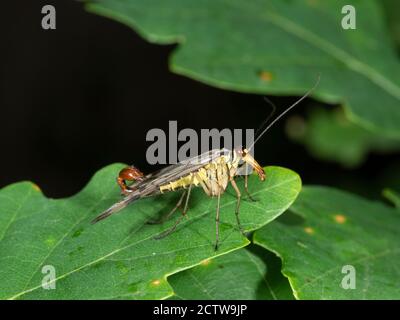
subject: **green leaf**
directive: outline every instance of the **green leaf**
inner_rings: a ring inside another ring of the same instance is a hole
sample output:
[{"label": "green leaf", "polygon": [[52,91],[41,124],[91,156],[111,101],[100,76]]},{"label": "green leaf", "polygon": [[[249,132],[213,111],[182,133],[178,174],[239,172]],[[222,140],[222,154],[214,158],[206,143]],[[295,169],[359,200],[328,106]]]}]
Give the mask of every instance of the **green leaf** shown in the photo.
[{"label": "green leaf", "polygon": [[[325,187],[304,187],[298,199],[291,208],[289,213],[265,227],[255,232],[254,237],[254,242],[274,252],[281,257],[283,266],[282,273],[288,277],[296,299],[400,299],[398,280],[400,276],[400,216],[396,210],[378,202],[373,202],[351,194]],[[343,270],[344,266],[351,266],[355,268],[355,289],[344,289],[342,284],[346,285],[351,284],[349,271]]]},{"label": "green leaf", "polygon": [[312,155],[322,160],[340,163],[342,166],[350,168],[360,165],[366,158],[369,152],[389,153],[400,150],[400,140],[390,138],[382,135],[377,132],[366,129],[355,124],[347,119],[342,109],[339,108],[332,111],[318,108],[311,111],[305,120],[296,116],[289,118],[287,122],[287,133],[293,139],[305,145]]},{"label": "green leaf", "polygon": [[[169,275],[196,265],[206,259],[224,254],[247,245],[250,241],[237,230],[234,211],[235,201],[234,191],[229,187],[221,200],[220,249],[215,253],[213,246],[215,239],[215,199],[210,199],[198,188],[193,190],[187,219],[180,224],[176,232],[160,240],[153,238],[171,226],[179,215],[162,225],[147,225],[148,219],[167,213],[175,204],[179,196],[178,192],[141,200],[132,204],[122,212],[94,225],[89,223],[100,212],[121,198],[114,178],[123,165],[114,164],[98,172],[85,189],[72,198],[56,200],[45,198],[32,183],[20,183],[8,186],[0,191],[0,299],[157,299],[169,297],[173,292],[166,279]],[[254,230],[273,220],[288,208],[295,199],[301,188],[301,181],[297,174],[287,169],[276,167],[266,167],[267,180],[262,182],[252,175],[249,187],[259,202],[252,203],[243,199],[241,206],[241,221],[245,231]],[[56,290],[46,290],[42,288],[42,279],[47,275],[42,273],[44,266],[54,266],[56,277],[46,284],[56,284]]]},{"label": "green leaf", "polygon": [[[86,0],[89,11],[118,20],[132,28],[150,42],[161,44],[180,43],[171,58],[170,65],[173,71],[217,87],[252,93],[275,94],[302,94],[314,84],[318,74],[322,75],[320,84],[312,96],[324,102],[343,104],[350,119],[371,128],[400,138],[400,65],[384,22],[382,10],[377,1],[352,0],[330,0],[320,1],[298,0],[287,1],[277,0],[200,0],[196,1],[176,0]],[[356,30],[344,30],[341,26],[343,6],[352,3],[356,9]]]},{"label": "green leaf", "polygon": [[398,46],[400,46],[400,21],[399,17],[400,7],[400,2],[397,0],[381,0],[384,11],[387,18],[387,21],[392,37],[397,45]]},{"label": "green leaf", "polygon": [[386,189],[383,191],[383,195],[390,201],[394,204],[396,208],[400,209],[400,194],[391,189]]},{"label": "green leaf", "polygon": [[196,300],[260,300],[293,299],[293,294],[286,278],[284,278],[280,272],[280,264],[279,260],[267,251],[251,246],[217,258],[205,260],[198,266],[176,274],[170,277],[169,281],[175,293],[174,299]]}]

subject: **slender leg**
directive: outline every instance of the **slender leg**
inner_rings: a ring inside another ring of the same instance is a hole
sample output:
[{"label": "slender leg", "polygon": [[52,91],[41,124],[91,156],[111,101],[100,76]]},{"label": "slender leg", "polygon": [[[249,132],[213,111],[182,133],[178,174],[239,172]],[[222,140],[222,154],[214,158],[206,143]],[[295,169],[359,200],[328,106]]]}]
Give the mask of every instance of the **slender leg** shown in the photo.
[{"label": "slender leg", "polygon": [[[178,225],[186,215],[186,214],[188,207],[189,198],[191,193],[192,183],[191,183],[188,190],[185,203],[185,206],[181,216],[178,218],[172,227],[161,233],[161,234],[154,237],[156,240],[161,239],[167,236],[173,232],[176,228]],[[193,177],[192,180],[193,182]]]},{"label": "slender leg", "polygon": [[245,187],[244,185],[245,191],[248,197],[251,201],[256,202],[257,200],[252,197],[248,189],[248,176],[246,173],[244,180],[245,178]]},{"label": "slender leg", "polygon": [[186,189],[182,194],[179,200],[175,206],[168,214],[164,216],[160,219],[156,220],[150,220],[146,223],[149,224],[160,224],[168,220],[173,214],[181,205],[183,201],[184,197],[186,194]]},{"label": "slender leg", "polygon": [[189,198],[191,191],[193,180],[193,179],[192,177],[191,183],[188,190],[188,194],[186,198],[185,204],[183,212],[183,216],[184,214],[185,216],[188,209],[188,206]]},{"label": "slender leg", "polygon": [[236,193],[237,197],[237,201],[236,205],[235,214],[238,226],[241,233],[244,234],[244,232],[241,226],[239,218],[239,212],[240,206],[241,194],[239,189],[235,181],[236,180],[231,179],[230,181],[232,186],[234,189]]},{"label": "slender leg", "polygon": [[219,192],[217,199],[216,220],[216,234],[215,251],[219,250],[218,249],[219,243],[219,225],[220,207],[220,194]]}]

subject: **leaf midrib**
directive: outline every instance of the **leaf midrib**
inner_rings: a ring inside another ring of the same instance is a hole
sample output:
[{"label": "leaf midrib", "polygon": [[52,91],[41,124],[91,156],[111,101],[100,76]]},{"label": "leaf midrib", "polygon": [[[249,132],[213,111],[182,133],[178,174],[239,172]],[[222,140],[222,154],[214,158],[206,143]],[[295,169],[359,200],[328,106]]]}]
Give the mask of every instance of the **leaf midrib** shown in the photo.
[{"label": "leaf midrib", "polygon": [[[82,270],[108,258],[109,257],[119,252],[141,243],[150,239],[156,236],[153,234],[149,236],[138,241],[125,246],[114,250],[109,253],[83,265],[60,276],[55,278],[47,283],[50,284],[62,279],[74,273]],[[256,194],[270,190],[280,186],[281,185],[286,184],[298,179],[297,175],[291,179],[285,180],[284,182],[278,183],[272,186],[267,186],[263,189],[257,191],[252,194]],[[25,294],[41,288],[43,286],[39,285],[28,289],[24,290],[6,299],[14,300],[21,296]],[[233,200],[220,206],[222,208],[234,204],[237,200]],[[208,213],[208,210],[198,215],[197,218],[201,218]],[[184,221],[183,224],[185,225],[188,221]],[[45,258],[48,259],[50,255]],[[86,214],[85,218],[88,216]],[[43,260],[42,264],[45,262]]]},{"label": "leaf midrib", "polygon": [[227,5],[234,6],[241,11],[245,8],[253,13],[251,15],[258,16],[263,20],[266,20],[290,34],[294,35],[304,41],[309,43],[322,51],[340,61],[350,69],[364,76],[383,89],[392,96],[393,96],[400,101],[400,86],[384,76],[380,72],[354,57],[345,51],[320,37],[316,34],[281,15],[275,12],[255,10],[249,6],[243,7],[237,5],[231,1],[225,1]]},{"label": "leaf midrib", "polygon": [[[379,86],[400,101],[400,87],[375,69],[354,57],[350,54],[329,42],[328,42],[306,29],[278,14],[267,14],[271,22],[288,32],[289,32],[306,41],[345,64],[352,70],[361,74]],[[285,22],[287,23],[286,28],[285,27]]]}]

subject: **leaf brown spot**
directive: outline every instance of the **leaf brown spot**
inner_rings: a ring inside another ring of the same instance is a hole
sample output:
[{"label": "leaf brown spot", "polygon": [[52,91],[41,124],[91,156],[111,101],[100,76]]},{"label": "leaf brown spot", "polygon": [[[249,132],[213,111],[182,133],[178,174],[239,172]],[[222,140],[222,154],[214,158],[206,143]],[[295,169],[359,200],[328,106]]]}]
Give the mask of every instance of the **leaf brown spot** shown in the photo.
[{"label": "leaf brown spot", "polygon": [[150,283],[155,286],[156,286],[160,285],[161,281],[159,280],[155,280]]},{"label": "leaf brown spot", "polygon": [[260,72],[259,73],[259,77],[262,81],[266,82],[270,82],[273,78],[272,73],[267,71],[262,71]]},{"label": "leaf brown spot", "polygon": [[338,214],[334,216],[335,221],[340,224],[341,224],[345,223],[347,219],[346,216],[345,216],[341,214]]},{"label": "leaf brown spot", "polygon": [[304,227],[304,231],[308,234],[310,234],[310,235],[315,233],[314,229],[310,227],[306,227],[305,229]]}]

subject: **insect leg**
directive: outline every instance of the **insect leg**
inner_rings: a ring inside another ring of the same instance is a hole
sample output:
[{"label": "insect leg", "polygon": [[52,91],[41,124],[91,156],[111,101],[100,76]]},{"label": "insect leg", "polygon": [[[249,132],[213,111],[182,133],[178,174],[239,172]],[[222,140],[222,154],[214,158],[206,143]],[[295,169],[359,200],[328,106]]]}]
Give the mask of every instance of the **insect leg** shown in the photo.
[{"label": "insect leg", "polygon": [[168,214],[164,216],[160,219],[156,220],[151,220],[147,221],[147,224],[159,224],[164,222],[168,220],[173,214],[181,205],[186,194],[186,189],[182,194],[179,200],[175,206]]},{"label": "insect leg", "polygon": [[216,234],[215,251],[219,250],[218,249],[219,243],[219,225],[220,207],[220,197],[221,193],[218,193],[217,200],[216,218]]},{"label": "insect leg", "polygon": [[244,232],[241,226],[239,218],[239,212],[240,206],[241,194],[239,189],[234,179],[232,177],[230,180],[231,184],[235,191],[237,196],[237,201],[236,205],[235,214],[238,226],[241,233],[244,234]]},{"label": "insect leg", "polygon": [[193,184],[193,177],[192,177],[187,194],[185,204],[185,206],[181,216],[179,217],[172,227],[163,232],[159,235],[158,235],[153,238],[158,240],[163,238],[174,232],[177,226],[182,220],[186,215],[186,214],[188,207],[189,198],[191,193],[191,189]]},{"label": "insect leg", "polygon": [[246,174],[244,178],[245,179],[245,183],[244,185],[245,191],[248,197],[251,201],[256,202],[257,200],[252,197],[248,189],[248,175]]}]

